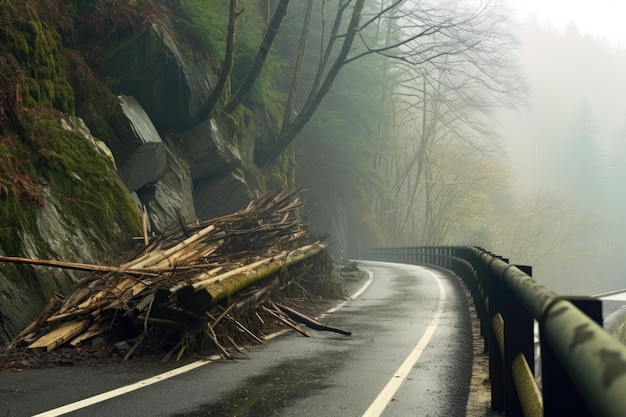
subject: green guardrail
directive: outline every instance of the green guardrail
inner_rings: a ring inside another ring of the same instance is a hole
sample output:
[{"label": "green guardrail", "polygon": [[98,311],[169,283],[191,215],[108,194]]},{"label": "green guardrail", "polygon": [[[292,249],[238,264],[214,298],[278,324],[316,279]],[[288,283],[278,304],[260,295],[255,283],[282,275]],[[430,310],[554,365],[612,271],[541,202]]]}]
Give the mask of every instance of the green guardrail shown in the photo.
[{"label": "green guardrail", "polygon": [[[438,266],[450,270],[460,277],[469,289],[476,307],[485,349],[489,354],[489,375],[491,386],[491,406],[494,411],[504,411],[507,416],[560,416],[626,417],[626,348],[602,328],[602,302],[595,297],[567,297],[558,295],[538,283],[532,277],[532,267],[510,264],[508,260],[477,247],[429,246],[425,247],[380,248],[366,250],[364,259]],[[535,346],[535,323],[538,323],[540,349]],[[535,374],[535,358],[540,361],[540,375]]]}]

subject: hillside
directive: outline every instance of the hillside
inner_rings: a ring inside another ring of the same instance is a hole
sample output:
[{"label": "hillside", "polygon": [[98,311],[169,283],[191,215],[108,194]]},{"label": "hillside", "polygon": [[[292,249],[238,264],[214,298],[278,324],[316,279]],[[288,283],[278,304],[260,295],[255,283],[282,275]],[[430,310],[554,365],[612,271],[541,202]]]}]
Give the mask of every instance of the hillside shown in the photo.
[{"label": "hillside", "polygon": [[[255,138],[269,128],[262,99],[249,99],[233,113],[215,112],[200,118],[217,82],[220,59],[211,48],[211,30],[197,31],[201,25],[193,19],[214,19],[227,22],[227,9],[201,10],[185,9],[182,2],[130,1],[119,0],[85,1],[28,0],[3,2],[0,6],[0,134],[0,255],[94,263],[116,262],[138,246],[132,237],[141,236],[141,211],[146,210],[151,233],[159,234],[172,224],[193,222],[236,211],[266,190],[293,186],[292,152],[288,152],[263,169],[253,163]],[[5,342],[32,320],[55,293],[66,294],[79,275],[74,272],[34,266],[4,264],[0,266],[0,314],[3,324],[0,340]],[[213,43],[219,43],[223,32],[216,28]]]}]

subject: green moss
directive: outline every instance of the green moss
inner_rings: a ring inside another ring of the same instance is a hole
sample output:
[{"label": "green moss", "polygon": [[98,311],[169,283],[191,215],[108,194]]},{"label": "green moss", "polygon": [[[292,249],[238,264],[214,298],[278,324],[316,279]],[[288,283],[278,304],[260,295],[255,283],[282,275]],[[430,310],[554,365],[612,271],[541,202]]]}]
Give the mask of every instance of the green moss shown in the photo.
[{"label": "green moss", "polygon": [[[0,227],[0,247],[7,255],[16,255],[22,253],[22,249],[19,243],[20,241],[19,233],[23,227],[23,223],[29,223],[33,216],[33,212],[32,208],[18,201],[14,195],[5,195],[0,205],[0,222],[2,222],[2,227]],[[14,214],[20,213],[19,217]]]},{"label": "green moss", "polygon": [[[59,121],[63,114],[75,114],[75,91],[70,81],[81,87],[82,99],[86,101],[102,91],[95,91],[81,80],[89,67],[75,65],[78,60],[71,50],[65,50],[61,33],[70,34],[73,30],[67,18],[58,19],[63,14],[58,10],[49,10],[48,4],[36,2],[0,2],[0,21],[7,22],[0,27],[0,35],[3,39],[0,49],[0,55],[11,57],[11,70],[0,75],[0,80],[8,85],[19,85],[22,97],[11,111],[20,114],[20,120],[12,126],[13,133],[0,131],[0,208],[0,224],[4,227],[0,233],[0,247],[20,253],[19,235],[25,232],[36,240],[35,245],[46,253],[45,239],[39,238],[36,225],[37,211],[45,202],[39,192],[41,186],[50,187],[52,194],[63,204],[63,215],[73,224],[96,231],[94,234],[109,242],[104,246],[126,248],[130,240],[118,242],[140,231],[140,219],[127,191],[108,160],[80,135],[62,128]],[[87,10],[94,2],[78,1],[75,5],[74,12]],[[107,132],[106,123],[102,122],[100,131]]]},{"label": "green moss", "polygon": [[25,72],[18,77],[23,86],[22,91],[24,104],[28,106],[46,106],[70,114],[74,113],[74,102],[73,91],[67,80],[67,67],[61,35],[55,28],[55,22],[42,19],[35,3],[1,2],[0,7],[0,21],[9,22],[0,26],[0,38],[4,39],[0,47],[0,53],[14,56]]},{"label": "green moss", "polygon": [[115,115],[115,117],[124,117],[120,108],[118,99],[104,83],[96,77],[79,52],[75,50],[68,50],[66,54],[70,68],[69,75],[70,83],[75,93],[76,101],[76,114],[85,121],[94,136],[105,142],[115,155],[124,154],[125,143],[115,132],[103,115]]},{"label": "green moss", "polygon": [[29,140],[20,142],[17,138],[6,135],[0,139],[0,226],[0,246],[7,254],[18,255],[23,252],[20,236],[27,234],[32,238],[40,257],[51,252],[45,240],[49,238],[40,236],[37,224],[38,211],[46,203],[39,193],[40,187],[46,186],[62,206],[61,211],[68,222],[103,241],[101,247],[119,250],[128,249],[132,244],[130,237],[140,233],[141,228],[140,217],[127,190],[117,175],[110,161],[98,152],[91,143],[77,133],[62,128],[58,117],[65,117],[55,113],[27,111],[28,120],[26,134]]},{"label": "green moss", "polygon": [[141,227],[139,215],[125,187],[117,175],[110,161],[96,150],[92,144],[76,133],[62,128],[58,120],[53,117],[41,117],[33,126],[33,136],[45,135],[46,139],[39,144],[40,148],[37,154],[37,164],[33,167],[41,177],[45,178],[54,190],[55,195],[59,196],[66,210],[63,214],[73,217],[76,224],[85,225],[87,229],[98,230],[103,239],[114,241],[120,238],[119,230],[124,230],[123,235],[140,233]]},{"label": "green moss", "polygon": [[[15,149],[16,145],[15,138],[8,136],[4,136],[0,142],[0,174],[7,173],[16,172],[21,164]],[[0,197],[6,194],[6,190],[5,192],[0,191]],[[0,177],[0,184],[2,184],[2,180]]]},{"label": "green moss", "polygon": [[251,161],[243,161],[241,167],[236,171],[244,180],[250,189],[260,192],[264,192],[268,190],[277,190],[285,188],[295,188],[297,184],[295,183],[296,165],[294,147],[292,146],[286,150],[276,162],[271,166],[264,168],[260,168]]},{"label": "green moss", "polygon": [[206,7],[204,0],[189,0],[176,9],[176,21],[179,27],[186,31],[194,42],[202,45],[210,51],[212,55],[221,59],[225,56],[227,28],[229,19],[228,3],[224,2],[219,2],[211,7]]}]

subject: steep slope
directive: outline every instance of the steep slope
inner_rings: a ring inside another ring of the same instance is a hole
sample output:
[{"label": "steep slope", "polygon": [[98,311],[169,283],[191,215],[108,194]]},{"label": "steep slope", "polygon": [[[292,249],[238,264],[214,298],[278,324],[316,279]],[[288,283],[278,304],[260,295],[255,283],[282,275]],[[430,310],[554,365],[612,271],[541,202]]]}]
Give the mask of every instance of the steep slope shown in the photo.
[{"label": "steep slope", "polygon": [[[160,232],[173,223],[203,220],[240,209],[253,197],[267,189],[287,186],[292,175],[290,165],[271,167],[262,172],[251,163],[253,139],[262,125],[253,104],[233,117],[217,117],[198,123],[194,121],[210,94],[215,81],[215,56],[204,44],[191,42],[189,31],[181,28],[180,20],[166,2],[109,0],[97,1],[26,0],[0,3],[0,142],[0,254],[82,262],[107,262],[134,248],[133,237],[141,234],[141,211],[146,210],[152,232]],[[0,342],[6,342],[39,312],[54,293],[66,294],[77,277],[74,273],[38,267],[0,264]]]}]

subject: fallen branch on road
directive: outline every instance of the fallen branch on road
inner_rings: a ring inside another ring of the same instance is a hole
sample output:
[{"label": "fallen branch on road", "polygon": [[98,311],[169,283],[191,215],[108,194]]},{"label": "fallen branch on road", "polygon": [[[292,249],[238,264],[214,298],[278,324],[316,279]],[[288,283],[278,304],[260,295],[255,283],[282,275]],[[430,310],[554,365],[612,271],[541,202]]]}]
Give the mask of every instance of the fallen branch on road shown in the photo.
[{"label": "fallen branch on road", "polygon": [[63,345],[83,344],[95,336],[105,336],[112,341],[128,340],[133,343],[125,357],[129,357],[141,349],[163,350],[171,352],[166,357],[179,357],[186,353],[217,351],[230,358],[229,347],[239,351],[241,345],[261,342],[264,330],[278,321],[297,328],[296,322],[343,334],[351,334],[346,331],[327,327],[304,315],[284,306],[269,308],[272,298],[294,291],[316,291],[323,288],[327,297],[341,297],[340,286],[332,277],[332,262],[325,251],[326,244],[311,237],[299,217],[298,211],[301,205],[296,192],[282,191],[253,200],[244,210],[205,222],[172,229],[151,240],[140,253],[118,266],[95,265],[0,256],[0,262],[13,262],[90,271],[91,275],[80,280],[75,291],[65,298],[55,297],[39,318],[14,338],[9,348],[26,344],[29,348],[51,350]]},{"label": "fallen branch on road", "polygon": [[320,331],[328,331],[350,336],[351,332],[345,330],[324,325],[316,320],[301,313],[289,307],[279,304],[275,305],[290,318],[295,321],[301,323],[310,328]]}]

